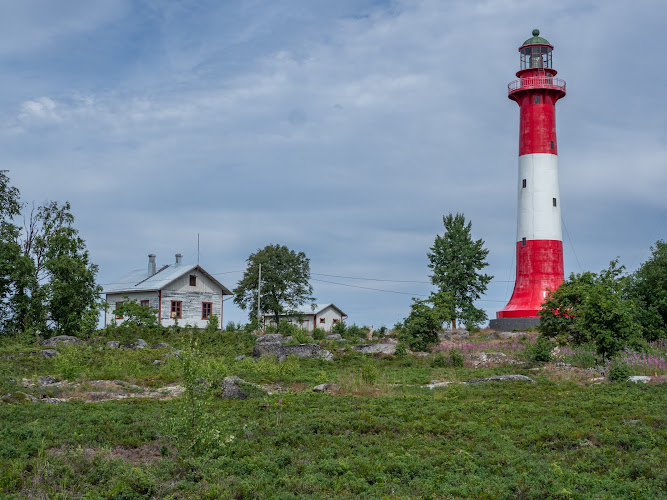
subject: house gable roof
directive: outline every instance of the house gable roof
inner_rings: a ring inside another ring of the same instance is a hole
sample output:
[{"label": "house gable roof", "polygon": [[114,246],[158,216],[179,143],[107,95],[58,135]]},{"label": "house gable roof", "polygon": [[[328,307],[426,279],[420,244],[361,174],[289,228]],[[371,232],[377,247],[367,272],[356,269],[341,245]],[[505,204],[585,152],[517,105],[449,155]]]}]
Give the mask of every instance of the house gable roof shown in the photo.
[{"label": "house gable roof", "polygon": [[103,293],[107,294],[114,293],[135,292],[156,291],[161,290],[184,275],[189,273],[196,269],[209,279],[217,286],[221,288],[223,295],[232,295],[234,294],[210,274],[197,264],[185,264],[181,263],[164,266],[151,276],[147,276],[146,270],[135,270],[131,271],[116,281],[108,285],[104,288]]}]

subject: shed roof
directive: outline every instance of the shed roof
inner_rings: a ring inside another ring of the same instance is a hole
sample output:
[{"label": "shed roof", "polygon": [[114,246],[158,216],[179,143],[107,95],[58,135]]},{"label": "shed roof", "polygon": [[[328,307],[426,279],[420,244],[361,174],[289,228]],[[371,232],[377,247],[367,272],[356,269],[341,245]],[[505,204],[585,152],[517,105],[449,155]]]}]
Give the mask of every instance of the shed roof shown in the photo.
[{"label": "shed roof", "polygon": [[[347,316],[343,311],[332,303],[326,303],[324,304],[308,304],[302,305],[298,307],[286,314],[283,314],[282,316],[299,314],[306,315],[313,315],[318,314],[322,312],[330,306],[334,308],[340,312],[342,316]],[[264,316],[273,316],[273,314],[268,313],[264,311]]]},{"label": "shed roof", "polygon": [[215,284],[221,288],[223,295],[232,295],[234,294],[210,274],[197,264],[191,264],[181,263],[168,265],[161,268],[151,276],[147,276],[146,269],[134,270],[129,272],[116,281],[106,286],[102,292],[106,294],[112,293],[154,291],[161,290],[182,276],[191,272],[196,269],[198,270]]}]

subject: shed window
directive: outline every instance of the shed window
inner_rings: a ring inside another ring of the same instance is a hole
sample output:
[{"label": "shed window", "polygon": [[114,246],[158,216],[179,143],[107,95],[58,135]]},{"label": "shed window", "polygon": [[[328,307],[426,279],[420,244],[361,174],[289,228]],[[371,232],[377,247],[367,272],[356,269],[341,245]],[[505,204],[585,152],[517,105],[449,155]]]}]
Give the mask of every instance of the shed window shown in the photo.
[{"label": "shed window", "polygon": [[319,319],[320,324],[324,324],[325,322],[325,318],[320,318],[320,321]]},{"label": "shed window", "polygon": [[527,240],[526,237],[523,237],[522,240],[522,245],[524,248],[527,244]]},{"label": "shed window", "polygon": [[171,316],[169,316],[173,319],[181,319],[182,317],[182,301],[171,301]]},{"label": "shed window", "polygon": [[[123,301],[118,301],[120,302],[116,302],[116,309],[120,308],[124,303]],[[116,314],[115,317],[117,319],[123,319],[123,316],[119,314]]]},{"label": "shed window", "polygon": [[140,303],[140,305],[144,307],[148,307],[150,303],[149,300],[141,300]]},{"label": "shed window", "polygon": [[197,276],[195,275],[190,275],[189,278],[189,285],[192,286],[196,286]]},{"label": "shed window", "polygon": [[333,324],[337,324],[339,320],[337,319],[333,319],[332,322]]},{"label": "shed window", "polygon": [[557,207],[557,199],[555,198],[553,198],[553,207]]},{"label": "shed window", "polygon": [[527,186],[527,179],[523,179],[522,182],[522,188],[526,188]]},{"label": "shed window", "polygon": [[207,320],[209,319],[212,313],[212,303],[210,302],[202,302],[202,319]]}]

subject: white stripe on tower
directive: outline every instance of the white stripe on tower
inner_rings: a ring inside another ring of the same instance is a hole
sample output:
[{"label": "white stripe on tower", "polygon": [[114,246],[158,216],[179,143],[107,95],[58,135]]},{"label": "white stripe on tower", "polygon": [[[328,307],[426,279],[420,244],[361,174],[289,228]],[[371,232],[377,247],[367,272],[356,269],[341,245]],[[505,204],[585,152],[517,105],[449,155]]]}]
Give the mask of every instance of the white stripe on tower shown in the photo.
[{"label": "white stripe on tower", "polygon": [[517,236],[518,243],[525,237],[528,241],[535,240],[562,240],[558,174],[558,161],[556,155],[547,153],[539,153],[535,154],[526,154],[519,157],[518,215]]}]

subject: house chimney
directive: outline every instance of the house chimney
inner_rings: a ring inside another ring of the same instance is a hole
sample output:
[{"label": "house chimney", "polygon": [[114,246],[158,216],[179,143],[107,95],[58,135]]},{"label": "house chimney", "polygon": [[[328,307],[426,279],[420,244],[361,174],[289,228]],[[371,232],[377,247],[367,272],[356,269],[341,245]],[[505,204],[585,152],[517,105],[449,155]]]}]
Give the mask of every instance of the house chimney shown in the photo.
[{"label": "house chimney", "polygon": [[176,262],[175,260],[175,265],[180,265],[182,262],[182,255],[181,253],[177,253],[175,256]]},{"label": "house chimney", "polygon": [[156,260],[155,262],[156,255],[154,254],[149,254],[148,257],[149,257],[148,270],[148,275],[149,277],[155,274],[156,272]]}]

